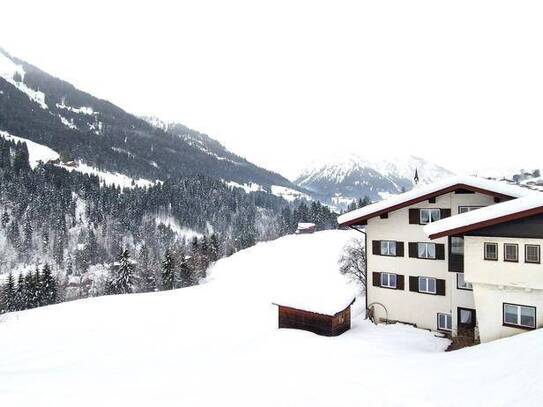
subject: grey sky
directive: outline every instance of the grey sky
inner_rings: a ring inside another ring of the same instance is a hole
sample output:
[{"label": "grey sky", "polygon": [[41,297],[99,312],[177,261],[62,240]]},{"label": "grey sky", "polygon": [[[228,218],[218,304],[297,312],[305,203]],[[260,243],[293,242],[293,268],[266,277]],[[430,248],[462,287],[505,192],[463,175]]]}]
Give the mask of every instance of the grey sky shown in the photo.
[{"label": "grey sky", "polygon": [[263,166],[291,176],[307,161],[334,151],[352,151],[372,155],[384,151],[419,155],[455,170],[471,172],[475,168],[543,164],[541,157],[543,118],[543,7],[541,2],[467,1],[352,1],[188,2],[36,1],[21,0],[3,3],[0,47],[89,92],[112,101],[131,112],[173,119],[213,136],[235,152]]}]

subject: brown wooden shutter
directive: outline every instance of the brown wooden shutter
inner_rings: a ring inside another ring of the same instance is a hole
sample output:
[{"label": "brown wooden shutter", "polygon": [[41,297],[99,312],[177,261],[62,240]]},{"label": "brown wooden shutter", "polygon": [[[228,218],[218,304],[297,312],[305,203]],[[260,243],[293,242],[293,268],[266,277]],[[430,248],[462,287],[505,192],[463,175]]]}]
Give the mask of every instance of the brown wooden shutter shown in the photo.
[{"label": "brown wooden shutter", "polygon": [[418,277],[416,276],[409,276],[409,291],[414,292],[419,292],[418,287]]},{"label": "brown wooden shutter", "polygon": [[378,272],[373,272],[372,275],[372,283],[374,287],[379,287],[381,286],[380,279],[380,273]]},{"label": "brown wooden shutter", "polygon": [[420,224],[420,209],[414,208],[410,208],[409,211],[409,223],[412,224]]},{"label": "brown wooden shutter", "polygon": [[436,244],[436,259],[440,260],[444,260],[445,258],[445,245],[443,244]]},{"label": "brown wooden shutter", "polygon": [[408,243],[409,257],[416,258],[418,257],[418,246],[417,242],[410,242]]},{"label": "brown wooden shutter", "polygon": [[399,257],[403,257],[404,255],[404,242],[397,241],[396,244],[396,256]]},{"label": "brown wooden shutter", "polygon": [[400,290],[404,290],[404,276],[402,275],[397,275],[396,278],[396,289]]},{"label": "brown wooden shutter", "polygon": [[440,218],[443,219],[451,216],[451,209],[440,209]]},{"label": "brown wooden shutter", "polygon": [[372,254],[375,255],[380,255],[381,253],[381,241],[377,240],[373,240],[372,243]]},{"label": "brown wooden shutter", "polygon": [[446,281],[442,279],[436,279],[436,295],[445,296],[445,285]]}]

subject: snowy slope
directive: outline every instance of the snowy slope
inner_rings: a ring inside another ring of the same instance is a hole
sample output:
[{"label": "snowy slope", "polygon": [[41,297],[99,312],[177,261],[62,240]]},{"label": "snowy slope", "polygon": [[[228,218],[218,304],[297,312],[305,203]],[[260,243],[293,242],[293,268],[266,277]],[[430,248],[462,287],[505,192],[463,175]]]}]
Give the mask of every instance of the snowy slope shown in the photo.
[{"label": "snowy slope", "polygon": [[543,397],[543,347],[543,332],[535,331],[497,342],[451,353],[441,353],[447,342],[426,331],[399,325],[373,326],[355,313],[352,330],[336,338],[327,338],[296,330],[278,330],[276,308],[269,302],[291,282],[307,276],[307,286],[312,284],[311,274],[335,273],[335,263],[343,244],[357,234],[353,231],[329,231],[301,236],[289,236],[273,242],[263,243],[218,262],[207,284],[168,292],[106,297],[71,302],[0,317],[0,405],[13,406],[49,405],[62,406],[275,406],[508,406],[512,405],[537,406]]},{"label": "snowy slope", "polygon": [[430,183],[453,174],[444,168],[418,157],[410,156],[363,156],[352,153],[345,154],[333,154],[323,160],[316,160],[297,176],[294,182],[300,186],[328,197],[332,203],[339,206],[350,201],[367,195],[374,200],[382,199],[388,195],[401,192],[402,188],[407,190],[412,187],[415,171],[417,169],[421,184]]},{"label": "snowy slope", "polygon": [[55,160],[59,158],[59,154],[50,148],[46,146],[33,142],[27,139],[21,137],[15,136],[7,132],[0,130],[0,137],[13,141],[26,143],[29,155],[29,163],[31,168],[35,168],[40,162],[46,163],[51,160]]},{"label": "snowy slope", "polygon": [[160,181],[153,182],[142,178],[134,179],[124,174],[104,171],[98,169],[81,162],[77,162],[75,167],[60,164],[56,165],[69,171],[75,171],[90,175],[94,175],[98,177],[103,185],[111,186],[114,185],[123,188],[133,188],[137,186],[142,188],[151,186]]}]

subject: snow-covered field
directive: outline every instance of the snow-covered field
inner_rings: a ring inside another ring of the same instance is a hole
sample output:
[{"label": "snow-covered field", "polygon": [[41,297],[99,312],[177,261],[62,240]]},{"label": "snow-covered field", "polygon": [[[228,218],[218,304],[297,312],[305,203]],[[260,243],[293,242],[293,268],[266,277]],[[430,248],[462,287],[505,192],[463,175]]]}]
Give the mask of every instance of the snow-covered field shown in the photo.
[{"label": "snow-covered field", "polygon": [[6,315],[0,318],[0,406],[7,406],[241,406],[523,406],[540,405],[543,395],[543,334],[538,331],[460,351],[444,353],[447,342],[429,332],[399,325],[375,326],[362,319],[359,311],[364,299],[357,300],[352,330],[336,338],[327,338],[301,331],[277,329],[276,309],[271,303],[276,296],[293,290],[305,279],[303,290],[313,291],[314,282],[321,283],[336,273],[338,256],[343,245],[358,234],[353,231],[327,231],[312,235],[290,236],[255,246],[218,262],[207,284],[168,292],[94,298]]}]

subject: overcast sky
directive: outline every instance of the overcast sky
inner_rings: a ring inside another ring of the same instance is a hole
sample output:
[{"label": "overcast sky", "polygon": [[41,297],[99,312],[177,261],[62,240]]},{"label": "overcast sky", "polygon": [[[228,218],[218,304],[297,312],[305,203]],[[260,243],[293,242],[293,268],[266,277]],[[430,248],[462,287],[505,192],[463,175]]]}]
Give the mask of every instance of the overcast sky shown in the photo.
[{"label": "overcast sky", "polygon": [[374,155],[408,153],[428,158],[455,171],[471,172],[475,168],[523,165],[543,167],[543,6],[541,1],[327,1],[190,1],[35,1],[20,0],[3,2],[0,29],[0,45],[11,53],[99,97],[110,100],[131,113],[150,114],[180,122],[216,138],[233,151],[261,165],[292,177],[307,160],[343,151]]}]

